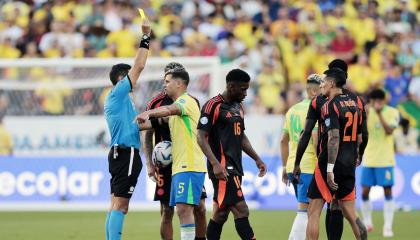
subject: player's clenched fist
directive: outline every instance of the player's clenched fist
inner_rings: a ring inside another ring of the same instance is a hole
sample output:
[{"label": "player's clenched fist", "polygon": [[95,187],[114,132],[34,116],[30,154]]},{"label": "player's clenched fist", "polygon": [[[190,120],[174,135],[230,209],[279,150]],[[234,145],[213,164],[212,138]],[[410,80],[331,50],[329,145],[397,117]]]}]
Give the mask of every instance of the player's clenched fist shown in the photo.
[{"label": "player's clenched fist", "polygon": [[220,164],[215,164],[213,167],[213,171],[216,177],[216,178],[221,179],[227,181],[227,178],[228,174],[225,168]]},{"label": "player's clenched fist", "polygon": [[137,115],[136,119],[137,123],[141,124],[142,123],[147,122],[145,121],[149,120],[149,115],[145,112],[142,113]]},{"label": "player's clenched fist", "polygon": [[259,177],[263,177],[266,173],[267,172],[267,168],[264,162],[260,159],[261,160],[256,161],[257,168],[259,169],[259,173],[258,175]]}]

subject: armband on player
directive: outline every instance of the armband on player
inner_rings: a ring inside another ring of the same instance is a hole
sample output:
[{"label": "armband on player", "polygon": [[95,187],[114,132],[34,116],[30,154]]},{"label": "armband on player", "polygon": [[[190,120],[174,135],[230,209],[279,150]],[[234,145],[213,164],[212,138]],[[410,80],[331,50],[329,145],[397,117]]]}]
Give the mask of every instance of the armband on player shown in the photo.
[{"label": "armband on player", "polygon": [[334,166],[334,164],[328,163],[327,166],[327,173],[332,172],[333,172]]},{"label": "armband on player", "polygon": [[144,34],[141,39],[140,43],[139,48],[142,48],[149,49],[149,46],[151,38],[149,35]]}]

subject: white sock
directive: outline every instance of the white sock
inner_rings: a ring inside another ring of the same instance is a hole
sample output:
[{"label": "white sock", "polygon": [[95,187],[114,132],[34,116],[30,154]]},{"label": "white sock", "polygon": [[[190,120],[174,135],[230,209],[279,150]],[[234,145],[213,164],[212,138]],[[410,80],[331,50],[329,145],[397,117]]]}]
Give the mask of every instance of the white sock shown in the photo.
[{"label": "white sock", "polygon": [[394,213],[394,202],[391,198],[391,200],[385,200],[384,203],[384,228],[391,229],[392,229]]},{"label": "white sock", "polygon": [[307,212],[305,211],[299,211],[296,216],[294,220],[292,228],[289,236],[289,240],[305,240],[306,236],[306,230],[308,219]]},{"label": "white sock", "polygon": [[181,235],[181,240],[194,240],[195,238],[195,224],[184,224],[182,225],[181,226],[181,231],[180,229]]},{"label": "white sock", "polygon": [[372,226],[372,205],[371,201],[367,200],[368,201],[362,201],[361,207],[362,217],[363,215],[363,220],[364,224],[368,226]]}]

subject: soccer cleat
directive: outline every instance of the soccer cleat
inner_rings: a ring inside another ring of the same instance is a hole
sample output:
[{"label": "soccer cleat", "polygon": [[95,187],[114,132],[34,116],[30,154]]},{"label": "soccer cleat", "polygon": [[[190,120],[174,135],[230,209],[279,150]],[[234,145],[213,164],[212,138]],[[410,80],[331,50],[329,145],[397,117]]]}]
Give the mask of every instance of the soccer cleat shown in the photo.
[{"label": "soccer cleat", "polygon": [[391,230],[393,229],[388,228],[384,228],[383,231],[383,237],[393,237],[394,235],[393,231]]},{"label": "soccer cleat", "polygon": [[369,224],[371,225],[365,224],[367,231],[368,232],[372,232],[374,230],[373,225]]}]

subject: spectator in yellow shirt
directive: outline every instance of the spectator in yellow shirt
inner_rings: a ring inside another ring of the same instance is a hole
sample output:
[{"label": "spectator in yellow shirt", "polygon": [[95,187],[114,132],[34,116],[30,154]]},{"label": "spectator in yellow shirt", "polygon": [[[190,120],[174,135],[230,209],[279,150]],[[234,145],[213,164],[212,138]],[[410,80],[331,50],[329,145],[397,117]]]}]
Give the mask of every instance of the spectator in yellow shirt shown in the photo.
[{"label": "spectator in yellow shirt", "polygon": [[259,91],[258,92],[259,96],[261,97],[262,103],[269,113],[272,113],[275,109],[280,103],[280,95],[282,90],[284,90],[285,82],[283,76],[274,71],[272,63],[265,62],[262,71],[257,78],[258,80]]},{"label": "spectator in yellow shirt", "polygon": [[135,34],[130,30],[130,23],[127,19],[123,19],[123,28],[120,30],[112,32],[108,35],[106,42],[109,43],[114,43],[116,44],[117,54],[118,57],[133,57],[135,53],[135,51],[134,51],[137,39]]},{"label": "spectator in yellow shirt", "polygon": [[291,20],[289,16],[289,10],[287,7],[283,7],[278,10],[278,16],[277,20],[273,22],[270,26],[270,33],[271,33],[273,37],[277,37],[286,31],[288,34],[288,38],[292,39],[296,38],[297,34],[297,28],[296,23]]},{"label": "spectator in yellow shirt", "polygon": [[377,79],[372,79],[372,75],[373,71],[370,66],[368,62],[368,60],[366,54],[362,53],[358,55],[358,59],[356,64],[350,65],[348,72],[350,82],[354,90],[359,94],[367,92],[367,91],[371,84],[372,83],[377,81]]},{"label": "spectator in yellow shirt", "polygon": [[8,131],[3,124],[4,113],[0,113],[0,155],[12,155],[13,153],[13,143],[11,134]]},{"label": "spectator in yellow shirt", "polygon": [[13,46],[10,38],[7,38],[0,42],[0,58],[19,58],[21,54],[19,50]]}]

